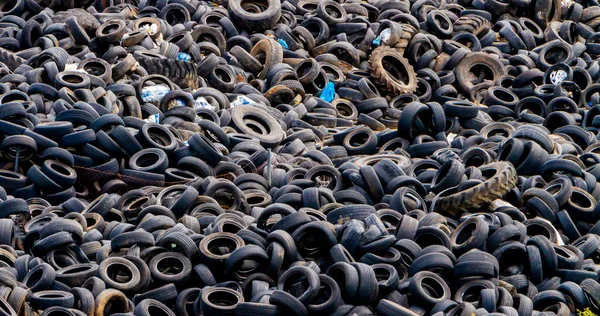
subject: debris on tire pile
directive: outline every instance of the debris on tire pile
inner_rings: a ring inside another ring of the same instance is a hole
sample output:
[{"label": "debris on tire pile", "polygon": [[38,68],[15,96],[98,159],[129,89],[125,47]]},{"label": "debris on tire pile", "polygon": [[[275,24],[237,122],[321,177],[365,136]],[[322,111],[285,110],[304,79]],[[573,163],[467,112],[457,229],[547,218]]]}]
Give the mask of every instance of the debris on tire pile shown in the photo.
[{"label": "debris on tire pile", "polygon": [[577,315],[600,313],[600,143],[598,137],[600,126],[600,5],[595,1],[522,0],[394,1],[268,0],[208,2],[195,0],[135,1],[11,0],[0,4],[0,309],[3,315]]}]

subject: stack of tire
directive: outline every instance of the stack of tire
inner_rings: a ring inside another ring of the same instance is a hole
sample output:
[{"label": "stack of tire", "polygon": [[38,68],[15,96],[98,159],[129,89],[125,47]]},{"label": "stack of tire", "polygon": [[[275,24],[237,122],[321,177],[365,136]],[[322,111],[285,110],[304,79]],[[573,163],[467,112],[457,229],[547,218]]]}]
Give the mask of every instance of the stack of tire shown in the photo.
[{"label": "stack of tire", "polygon": [[194,0],[1,0],[0,11],[0,315],[437,315],[572,315],[600,313],[600,45],[600,5],[597,1],[517,0],[368,0],[234,0],[210,2]]}]

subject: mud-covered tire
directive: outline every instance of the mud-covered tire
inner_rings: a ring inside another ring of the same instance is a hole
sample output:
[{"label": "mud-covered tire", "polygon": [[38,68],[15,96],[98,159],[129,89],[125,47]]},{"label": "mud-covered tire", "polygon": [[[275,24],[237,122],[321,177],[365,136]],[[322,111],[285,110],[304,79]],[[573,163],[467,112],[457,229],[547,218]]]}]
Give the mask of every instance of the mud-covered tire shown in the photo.
[{"label": "mud-covered tire", "polygon": [[75,8],[64,11],[59,11],[52,15],[51,18],[54,23],[64,23],[70,17],[75,17],[80,26],[84,28],[87,31],[91,31],[95,32],[96,29],[100,27],[101,24],[98,21],[92,14],[83,9],[79,8]]},{"label": "mud-covered tire", "polygon": [[[417,79],[416,74],[406,58],[403,57],[403,52],[398,49],[381,46],[377,48],[373,51],[369,61],[372,76],[373,76],[378,84],[384,89],[397,94],[406,93],[411,93],[415,91],[417,86]],[[392,74],[387,70],[394,69],[397,74]],[[399,74],[403,74],[398,78]]]},{"label": "mud-covered tire", "polygon": [[254,45],[249,54],[256,58],[260,54],[265,54],[265,59],[263,68],[257,76],[261,79],[266,79],[269,70],[275,65],[283,62],[283,50],[280,44],[269,38],[267,38],[259,41]]},{"label": "mud-covered tire", "polygon": [[461,33],[470,33],[478,37],[481,35],[485,35],[492,27],[491,23],[486,19],[480,16],[476,15],[466,15],[460,17],[455,21],[453,25],[453,29],[456,34]]},{"label": "mud-covered tire", "polygon": [[[494,83],[501,77],[507,74],[506,68],[498,58],[493,56],[493,55],[482,52],[476,52],[474,53],[468,53],[458,64],[455,69],[455,76],[459,87],[463,93],[468,94],[473,88],[475,86],[474,81],[477,80],[482,81],[476,83],[487,82]],[[480,69],[484,67],[487,68],[485,73],[491,73],[493,78],[483,78],[482,80],[475,77],[472,72],[476,68]]]},{"label": "mud-covered tire", "polygon": [[479,167],[484,176],[492,174],[486,181],[462,191],[453,193],[446,196],[438,196],[434,201],[436,211],[454,214],[459,214],[462,212],[471,211],[475,209],[479,209],[490,204],[495,200],[501,198],[516,186],[518,180],[516,170],[511,163],[502,161],[492,163]]},{"label": "mud-covered tire", "polygon": [[150,74],[154,74],[163,75],[182,88],[198,89],[198,82],[197,67],[195,64],[171,59],[152,58],[146,57],[142,57],[138,59],[139,64]]},{"label": "mud-covered tire", "polygon": [[394,44],[394,48],[396,49],[403,55],[410,42],[412,38],[418,31],[415,27],[409,24],[400,24],[402,28],[402,30],[399,34],[399,38],[398,43]]}]

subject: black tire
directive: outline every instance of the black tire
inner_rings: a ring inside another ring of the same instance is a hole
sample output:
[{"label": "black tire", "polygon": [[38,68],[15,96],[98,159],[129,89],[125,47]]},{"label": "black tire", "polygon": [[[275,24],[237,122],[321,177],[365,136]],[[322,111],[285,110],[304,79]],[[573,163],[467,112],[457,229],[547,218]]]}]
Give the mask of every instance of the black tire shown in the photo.
[{"label": "black tire", "polygon": [[[235,311],[238,304],[244,302],[244,298],[241,293],[232,289],[224,287],[209,287],[204,289],[203,289],[199,298],[202,312],[207,315],[235,315]],[[219,297],[218,304],[212,299],[215,297]]]},{"label": "black tire", "polygon": [[[432,306],[445,299],[449,299],[451,295],[450,289],[446,283],[441,277],[434,273],[425,271],[417,273],[411,280],[409,284],[409,290],[411,294],[418,298],[419,302],[425,305]],[[423,289],[423,282],[430,282],[429,287],[436,289],[432,291],[427,291]]]},{"label": "black tire", "polygon": [[223,155],[213,143],[212,141],[205,136],[201,134],[193,134],[188,141],[189,145],[198,156],[205,161],[215,167],[223,157]]},{"label": "black tire", "polygon": [[153,316],[157,315],[164,316],[175,316],[175,313],[168,307],[162,303],[158,301],[151,299],[145,299],[138,303],[133,311],[133,315],[138,316]]},{"label": "black tire", "polygon": [[94,316],[95,308],[95,299],[92,293],[87,289],[80,287],[75,287],[71,289],[71,292],[74,296],[74,307],[75,307],[86,315],[89,316]]},{"label": "black tire", "polygon": [[296,283],[295,280],[304,279],[309,283],[305,290],[301,293],[296,293],[298,300],[305,305],[312,301],[315,298],[319,291],[320,285],[320,281],[319,277],[316,272],[307,267],[299,266],[295,266],[285,271],[280,277],[278,283],[278,290],[285,291],[289,291],[289,285]]},{"label": "black tire", "polygon": [[[261,144],[265,147],[272,148],[279,144],[284,139],[284,133],[279,122],[268,113],[260,108],[251,106],[237,106],[231,110],[231,115],[232,117],[231,124],[238,132],[250,135],[260,140]],[[258,132],[246,124],[245,120],[250,118],[263,126],[264,132]]]},{"label": "black tire", "polygon": [[[122,291],[133,292],[139,287],[141,279],[140,271],[137,266],[127,259],[115,257],[111,257],[101,262],[98,268],[98,277],[102,279],[106,283],[107,287]],[[125,282],[119,282],[115,269],[115,267],[120,267],[120,269],[125,269],[127,274],[131,275],[131,278]]]},{"label": "black tire", "polygon": [[218,266],[224,264],[232,252],[244,246],[245,244],[241,237],[227,232],[223,232],[221,233],[213,233],[203,238],[199,245],[200,257],[206,264]]},{"label": "black tire", "polygon": [[268,29],[274,26],[280,18],[281,14],[281,2],[274,0],[267,0],[267,8],[263,12],[257,13],[252,13],[245,11],[241,0],[233,0],[228,3],[228,10],[231,20],[239,27],[249,30],[260,31]]},{"label": "black tire", "polygon": [[120,234],[115,237],[111,240],[111,247],[112,251],[117,251],[122,248],[130,248],[135,245],[145,248],[150,247],[155,245],[155,241],[154,237],[151,233],[144,231],[133,231]]},{"label": "black tire", "polygon": [[290,315],[304,316],[308,316],[308,311],[304,305],[297,299],[290,294],[286,292],[277,290],[272,293],[269,300],[271,304],[279,306],[283,313]]},{"label": "black tire", "polygon": [[74,295],[68,292],[51,290],[45,291],[40,291],[32,293],[29,299],[32,307],[39,310],[43,310],[50,307],[57,306],[68,308],[73,307],[74,303]]},{"label": "black tire", "polygon": [[98,265],[94,263],[80,263],[63,268],[56,271],[56,280],[61,282],[71,287],[79,287],[89,278],[96,275],[98,270]]},{"label": "black tire", "polygon": [[441,193],[434,203],[438,210],[453,213],[460,211],[467,211],[470,209],[476,209],[489,204],[494,200],[502,197],[515,186],[517,181],[516,172],[512,164],[503,162],[498,162],[480,167],[487,173],[494,171],[493,176],[486,181],[468,189],[445,196]]},{"label": "black tire", "polygon": [[37,291],[46,290],[50,288],[56,277],[56,273],[53,267],[48,264],[44,263],[37,266],[30,270],[23,280],[23,283],[33,291]]},{"label": "black tire", "polygon": [[199,89],[198,82],[197,68],[195,64],[177,60],[160,58],[141,57],[136,60],[149,74],[163,75],[168,78],[174,83],[183,88]]},{"label": "black tire", "polygon": [[384,299],[379,302],[377,306],[377,311],[378,315],[387,316],[413,316],[420,315],[397,303]]},{"label": "black tire", "polygon": [[71,186],[74,184],[77,178],[77,174],[74,169],[56,160],[45,160],[41,167],[41,171],[45,174],[52,180],[64,188]]},{"label": "black tire", "polygon": [[[159,254],[151,259],[148,265],[151,273],[153,282],[167,284],[171,283],[176,285],[183,285],[188,280],[191,275],[192,265],[191,261],[185,255],[178,253],[170,253],[168,252]],[[163,269],[167,269],[169,266],[174,267],[174,270],[178,273],[168,272],[163,272]]]}]

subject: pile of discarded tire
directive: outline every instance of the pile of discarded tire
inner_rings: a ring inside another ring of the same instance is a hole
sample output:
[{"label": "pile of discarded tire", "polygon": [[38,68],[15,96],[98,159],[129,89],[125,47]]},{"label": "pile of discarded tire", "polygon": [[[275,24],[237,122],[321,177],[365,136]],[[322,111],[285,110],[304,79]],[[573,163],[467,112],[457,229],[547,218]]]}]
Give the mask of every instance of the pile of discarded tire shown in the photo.
[{"label": "pile of discarded tire", "polygon": [[600,312],[600,36],[600,4],[595,0],[458,0],[452,4],[445,0],[229,0],[210,2],[191,0],[0,0],[0,316],[108,315],[261,315],[592,315]]}]

